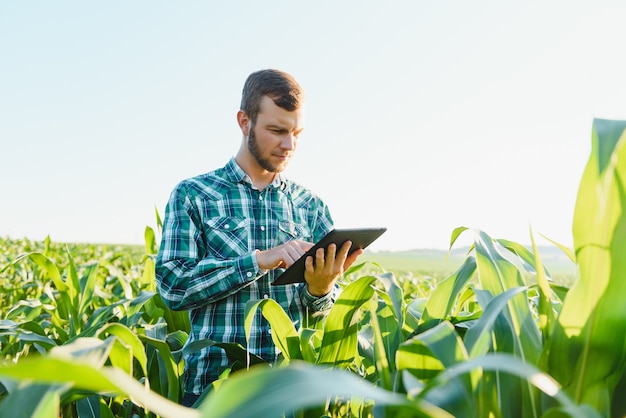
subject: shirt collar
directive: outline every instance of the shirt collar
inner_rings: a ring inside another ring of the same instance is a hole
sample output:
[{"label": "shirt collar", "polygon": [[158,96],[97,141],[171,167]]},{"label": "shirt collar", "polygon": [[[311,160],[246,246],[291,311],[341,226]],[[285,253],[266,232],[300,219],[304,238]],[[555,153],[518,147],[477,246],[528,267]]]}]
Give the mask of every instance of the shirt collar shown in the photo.
[{"label": "shirt collar", "polygon": [[[231,158],[225,167],[227,173],[230,179],[235,183],[246,183],[252,185],[252,182],[250,178],[245,172],[237,163],[234,157]],[[284,189],[285,185],[285,179],[279,172],[270,184],[271,187]]]}]

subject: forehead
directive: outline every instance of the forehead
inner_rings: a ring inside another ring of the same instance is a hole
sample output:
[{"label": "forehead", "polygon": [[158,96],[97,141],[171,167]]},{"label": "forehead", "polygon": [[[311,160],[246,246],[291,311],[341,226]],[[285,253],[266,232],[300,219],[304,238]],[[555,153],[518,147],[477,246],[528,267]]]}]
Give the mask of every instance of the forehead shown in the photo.
[{"label": "forehead", "polygon": [[276,105],[270,97],[264,96],[260,103],[260,107],[256,122],[260,124],[270,125],[274,124],[279,126],[295,128],[302,128],[304,124],[304,105],[302,105],[298,108],[292,111],[289,111]]}]

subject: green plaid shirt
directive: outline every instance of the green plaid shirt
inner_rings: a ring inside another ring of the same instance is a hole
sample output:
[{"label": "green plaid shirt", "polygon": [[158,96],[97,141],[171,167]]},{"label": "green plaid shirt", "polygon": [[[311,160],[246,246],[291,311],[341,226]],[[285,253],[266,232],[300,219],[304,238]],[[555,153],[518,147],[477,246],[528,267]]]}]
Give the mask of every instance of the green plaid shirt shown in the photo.
[{"label": "green plaid shirt", "polygon": [[[277,286],[269,285],[283,269],[266,271],[259,268],[254,251],[267,249],[295,239],[316,242],[332,229],[332,220],[328,208],[322,200],[303,187],[280,176],[264,190],[258,190],[253,187],[249,178],[232,158],[224,168],[182,181],[172,192],[165,211],[161,243],[156,265],[157,288],[164,301],[173,310],[189,310],[191,330],[187,344],[204,338],[220,342],[236,342],[272,364],[279,353],[272,340],[269,323],[257,312],[251,332],[250,343],[246,343],[243,317],[246,301],[272,298],[280,304],[298,328],[307,313],[328,309],[335,300],[335,292],[321,298],[311,297],[304,284]],[[185,357],[185,391],[200,394],[220,373],[228,363],[223,350],[215,347],[208,347]]]}]

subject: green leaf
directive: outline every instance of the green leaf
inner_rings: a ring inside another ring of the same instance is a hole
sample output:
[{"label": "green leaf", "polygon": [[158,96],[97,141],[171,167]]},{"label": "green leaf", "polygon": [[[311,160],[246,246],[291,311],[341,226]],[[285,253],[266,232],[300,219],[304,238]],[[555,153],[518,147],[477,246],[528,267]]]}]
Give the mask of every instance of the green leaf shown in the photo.
[{"label": "green leaf", "polygon": [[281,351],[283,355],[287,360],[296,359],[302,359],[302,354],[300,348],[300,343],[298,334],[291,320],[280,305],[272,299],[264,299],[262,300],[254,300],[250,301],[246,304],[244,313],[245,323],[246,339],[249,342],[251,328],[257,308],[261,310],[262,315],[267,319],[270,324],[272,331],[272,339],[274,343]]},{"label": "green leaf", "polygon": [[589,404],[605,415],[609,414],[611,397],[615,386],[624,372],[626,339],[626,312],[623,307],[626,293],[626,197],[626,137],[624,131],[626,121],[613,121],[596,119],[593,126],[591,154],[580,183],[574,215],[573,233],[579,277],[566,296],[551,340],[548,362],[548,372],[560,382],[576,402]]},{"label": "green leaf", "polygon": [[158,247],[156,242],[156,238],[154,230],[150,226],[146,226],[144,234],[145,244],[145,250],[146,254],[150,254],[150,255],[158,253]]},{"label": "green leaf", "polygon": [[[416,336],[402,345],[397,357],[398,370],[402,370],[405,383],[411,391],[422,390],[408,379],[407,372],[416,377],[425,381],[432,380],[447,368],[466,361],[468,357],[466,349],[461,339],[450,322],[446,321]],[[478,383],[480,376],[479,372],[473,372],[468,375],[462,375],[445,382],[439,387],[433,389],[424,396],[419,397],[446,409],[455,416],[473,416],[477,408],[473,390],[472,380]],[[416,395],[420,392],[413,392],[412,395]]]},{"label": "green leaf", "polygon": [[399,285],[393,273],[389,272],[384,273],[376,276],[379,282],[383,284],[385,291],[386,292],[380,296],[393,308],[393,313],[396,319],[396,323],[398,324],[398,336],[401,336],[401,331],[404,325],[404,312],[403,307],[404,297],[402,288]]},{"label": "green leaf", "polygon": [[[33,253],[27,254],[28,258],[33,261],[46,271],[48,275],[53,281],[56,287],[59,292],[68,292],[69,288],[62,279],[59,271],[54,261],[40,253]],[[16,261],[20,259],[19,257]]]},{"label": "green leaf", "polygon": [[417,335],[401,344],[396,357],[397,370],[407,370],[420,379],[429,379],[434,377],[447,367],[466,360],[468,356],[462,341],[450,322],[445,321],[432,328]]},{"label": "green leaf", "polygon": [[[199,418],[198,411],[181,406],[148,390],[144,386],[128,375],[118,369],[107,367],[97,368],[89,364],[76,361],[76,359],[49,357],[25,358],[18,363],[0,367],[0,376],[10,377],[14,379],[56,384],[61,383],[70,383],[74,388],[87,390],[99,393],[114,394],[123,394],[134,400],[138,405],[147,407],[163,418]],[[11,417],[16,416],[19,409],[9,411]]]},{"label": "green leaf", "polygon": [[[496,335],[498,350],[507,352],[519,354],[535,365],[542,349],[539,331],[535,323],[530,310],[526,293],[525,292],[514,297],[503,312],[510,329]],[[502,293],[509,289],[527,286],[518,268],[503,256],[499,244],[482,231],[478,231],[474,240],[476,252],[477,269],[482,288],[494,295]]]},{"label": "green leaf", "polygon": [[547,240],[557,247],[574,263],[576,262],[576,258],[575,253],[573,249],[557,242],[553,240],[542,234],[538,234],[540,235],[545,239]]},{"label": "green leaf", "polygon": [[523,361],[517,357],[504,353],[492,353],[460,363],[447,368],[433,380],[429,382],[422,393],[422,396],[430,390],[439,387],[445,382],[456,378],[464,374],[469,373],[478,369],[485,371],[493,371],[507,373],[523,379],[537,388],[546,395],[554,399],[567,410],[572,418],[585,418],[600,417],[601,415],[585,406],[577,406],[574,402],[553,378],[532,365]]},{"label": "green leaf", "polygon": [[426,331],[447,319],[456,303],[459,294],[466,286],[472,278],[476,269],[476,263],[474,255],[468,255],[464,260],[462,265],[450,276],[438,284],[438,285],[431,293],[426,304],[418,330],[420,332]]},{"label": "green leaf", "polygon": [[167,398],[175,402],[178,402],[180,389],[178,371],[178,367],[166,342],[161,340],[142,335],[138,337],[143,341],[146,346],[150,345],[159,351],[161,369],[160,372],[161,377],[167,381]]},{"label": "green leaf", "polygon": [[[57,301],[57,309],[60,317],[65,320],[68,320],[76,317],[76,313],[70,295],[70,289],[66,283],[62,279],[59,270],[54,261],[40,253],[33,252],[26,255],[29,259],[45,270],[48,276],[53,282],[60,295],[60,300]],[[20,256],[16,261],[20,259]]]},{"label": "green leaf", "polygon": [[451,235],[450,244],[450,250],[460,235],[465,231],[469,229],[469,228],[462,226],[454,229]]},{"label": "green leaf", "polygon": [[82,315],[87,313],[87,307],[91,304],[95,290],[96,286],[96,282],[98,270],[98,263],[91,263],[87,268],[85,275],[81,278],[80,283],[80,304],[78,308],[78,315],[82,316]]},{"label": "green leaf", "polygon": [[156,205],[155,206],[155,212],[157,228],[160,232],[162,229],[163,225],[162,220],[160,214]]},{"label": "green leaf", "polygon": [[465,335],[464,342],[465,346],[469,352],[469,357],[474,358],[486,354],[491,346],[491,338],[493,326],[496,320],[506,306],[513,297],[525,290],[524,286],[510,289],[494,297],[484,308],[481,316],[470,328]]},{"label": "green leaf", "polygon": [[[515,254],[521,262],[523,267],[530,273],[538,274],[538,270],[539,266],[537,263],[537,258],[535,254],[523,245],[513,241],[502,239],[495,240],[505,248]],[[541,264],[541,273],[545,276],[549,276],[549,272]]]},{"label": "green leaf", "polygon": [[204,348],[210,346],[215,346],[224,350],[231,365],[236,362],[253,365],[258,364],[266,364],[267,362],[261,358],[249,352],[242,346],[236,343],[220,343],[207,339],[198,340],[186,345],[181,351],[175,352],[176,356],[187,356]]},{"label": "green leaf", "polygon": [[[0,416],[9,418],[58,418],[60,415],[59,407],[60,403],[60,392],[66,389],[70,385],[55,385],[20,382],[14,389],[10,391],[9,395],[0,402]],[[0,367],[0,375],[2,369]]]},{"label": "green leaf", "polygon": [[[397,347],[393,347],[393,357],[390,357],[388,351],[390,351],[388,345],[389,337],[397,335],[396,332],[386,333],[387,340],[383,337],[383,327],[380,326],[378,304],[375,300],[369,300],[370,310],[370,324],[373,336],[372,347],[373,348],[376,368],[383,388],[389,390],[393,390],[393,384],[391,375],[392,371],[388,358],[395,358]],[[386,303],[383,308],[383,312],[389,310]],[[382,320],[385,325],[389,322],[393,323],[393,321]],[[397,322],[395,322],[395,327],[399,329]],[[390,316],[384,316],[385,320]],[[390,329],[386,325],[385,330]]]},{"label": "green leaf", "polygon": [[323,332],[322,330],[316,329],[305,328],[300,331],[300,351],[302,354],[302,359],[310,363],[315,363],[317,358],[317,349],[321,343],[321,336]]},{"label": "green leaf", "polygon": [[539,321],[538,326],[542,333],[543,339],[546,346],[549,344],[549,340],[555,325],[556,317],[554,311],[552,302],[553,294],[550,284],[544,270],[540,256],[533,234],[531,229],[530,234],[534,256],[537,264],[537,281],[539,289],[539,307],[538,305]]},{"label": "green leaf", "polygon": [[378,405],[401,406],[407,414],[402,416],[440,418],[451,418],[450,414],[423,401],[410,401],[399,395],[379,388],[349,372],[337,369],[327,369],[294,360],[285,368],[273,369],[265,367],[257,367],[245,373],[240,373],[232,376],[221,385],[219,389],[210,393],[200,407],[201,417],[220,418],[232,417],[243,418],[274,417],[316,406],[323,406],[329,398],[338,397],[348,399],[354,398],[372,400]]},{"label": "green leaf", "polygon": [[188,311],[174,311],[168,308],[164,303],[159,293],[156,293],[152,299],[152,301],[156,307],[162,310],[162,314],[167,324],[167,331],[171,333],[178,330],[181,330],[189,333],[191,328]]},{"label": "green leaf", "polygon": [[81,292],[80,286],[77,273],[73,259],[69,250],[66,245],[66,249],[68,260],[68,272],[66,284],[68,285],[68,293],[71,300],[75,315],[79,312],[75,309],[77,309],[79,305],[78,298]]},{"label": "green leaf", "polygon": [[98,335],[103,335],[108,334],[116,336],[121,341],[130,348],[130,351],[132,355],[138,362],[145,376],[147,376],[147,359],[144,346],[136,333],[129,328],[119,323],[107,323],[98,333]]},{"label": "green leaf", "polygon": [[100,418],[100,396],[89,396],[76,401],[76,409],[78,414],[78,418]]},{"label": "green leaf", "polygon": [[333,365],[337,367],[348,367],[356,357],[357,351],[357,342],[358,320],[357,313],[363,304],[370,300],[374,294],[374,290],[371,285],[376,280],[375,276],[365,276],[347,285],[341,293],[332,307],[324,324],[324,332],[317,362],[324,365]]}]

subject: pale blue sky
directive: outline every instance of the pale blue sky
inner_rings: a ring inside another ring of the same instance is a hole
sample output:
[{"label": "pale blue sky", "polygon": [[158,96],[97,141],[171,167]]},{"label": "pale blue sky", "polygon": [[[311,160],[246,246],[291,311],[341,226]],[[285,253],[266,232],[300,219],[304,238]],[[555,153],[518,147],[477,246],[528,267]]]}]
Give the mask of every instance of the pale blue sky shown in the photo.
[{"label": "pale blue sky", "polygon": [[431,247],[446,248],[453,228],[461,225],[484,230],[491,236],[529,243],[529,228],[571,246],[571,226],[577,188],[590,148],[590,132],[593,117],[626,119],[625,1],[596,1],[290,1],[170,2],[162,1],[51,1],[0,2],[0,236],[85,242],[142,243],[145,225],[155,226],[154,206],[163,212],[169,193],[179,180],[222,166],[236,151],[241,139],[235,120],[242,85],[249,72],[271,67],[290,71],[308,92],[307,123],[298,151],[286,174],[317,192],[331,207],[337,226],[387,226],[389,231],[372,246],[375,251]]}]

